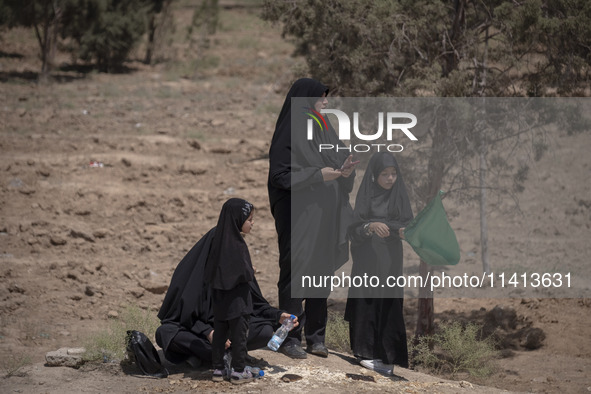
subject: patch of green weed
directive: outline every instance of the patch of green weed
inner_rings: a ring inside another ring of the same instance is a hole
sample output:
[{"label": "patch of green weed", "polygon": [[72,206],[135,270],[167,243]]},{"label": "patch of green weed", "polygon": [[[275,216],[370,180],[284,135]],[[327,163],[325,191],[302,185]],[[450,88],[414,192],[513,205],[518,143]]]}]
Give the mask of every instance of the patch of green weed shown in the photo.
[{"label": "patch of green weed", "polygon": [[85,342],[86,353],[83,358],[88,361],[93,361],[105,359],[112,360],[123,360],[126,354],[127,330],[136,330],[142,332],[149,338],[153,340],[155,332],[160,323],[155,313],[149,310],[144,310],[135,305],[127,307],[120,315],[118,319],[111,320],[107,329],[98,332],[88,338]]},{"label": "patch of green weed", "polygon": [[16,355],[12,354],[4,358],[3,356],[0,362],[0,368],[4,373],[4,378],[15,376],[19,374],[19,370],[23,367],[31,364],[31,357],[25,354],[20,354]]},{"label": "patch of green weed", "polygon": [[471,322],[464,326],[457,322],[441,324],[437,333],[431,336],[421,337],[417,344],[409,345],[409,352],[412,356],[414,364],[419,364],[436,373],[448,373],[453,377],[462,372],[466,372],[475,377],[486,377],[495,372],[496,368],[494,361],[498,353],[495,347],[495,342],[491,337],[480,339],[481,328]]},{"label": "patch of green weed", "polygon": [[326,332],[326,346],[332,349],[343,352],[350,352],[349,323],[345,320],[341,314],[333,311],[329,311]]}]

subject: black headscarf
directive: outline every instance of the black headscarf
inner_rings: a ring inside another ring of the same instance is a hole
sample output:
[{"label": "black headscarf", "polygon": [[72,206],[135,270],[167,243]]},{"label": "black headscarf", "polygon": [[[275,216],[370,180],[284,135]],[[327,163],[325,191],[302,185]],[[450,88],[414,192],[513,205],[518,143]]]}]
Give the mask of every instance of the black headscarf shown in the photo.
[{"label": "black headscarf", "polygon": [[[373,219],[384,219],[391,230],[396,230],[406,225],[413,217],[412,209],[404,181],[399,167],[395,158],[391,153],[385,152],[378,152],[371,157],[356,197],[354,212],[357,223],[370,221]],[[389,190],[383,189],[377,182],[378,176],[384,169],[393,166],[396,170],[397,177],[393,187]],[[375,212],[381,212],[385,213],[385,217],[380,216],[375,218]]]},{"label": "black headscarf", "polygon": [[[270,165],[269,172],[269,195],[272,207],[283,194],[291,189],[291,177],[292,165],[299,167],[298,169],[311,167],[319,169],[326,167],[339,168],[348,156],[347,152],[336,152],[336,150],[318,152],[318,144],[342,145],[330,123],[327,123],[328,130],[322,130],[314,123],[313,140],[307,141],[307,123],[308,117],[305,113],[308,108],[313,108],[318,99],[324,94],[328,95],[329,89],[317,80],[307,78],[303,78],[296,81],[288,92],[277,120],[269,152]],[[309,98],[306,102],[307,107],[300,108],[296,113],[292,113],[292,98]],[[298,135],[292,135],[292,124],[297,129]],[[295,144],[292,151],[292,140]]]},{"label": "black headscarf", "polygon": [[212,289],[231,290],[240,284],[250,282],[255,277],[248,248],[241,233],[242,227],[254,209],[252,204],[242,199],[236,198],[230,198],[222,207],[216,228],[215,236],[212,241],[206,268],[206,278],[210,281]]}]

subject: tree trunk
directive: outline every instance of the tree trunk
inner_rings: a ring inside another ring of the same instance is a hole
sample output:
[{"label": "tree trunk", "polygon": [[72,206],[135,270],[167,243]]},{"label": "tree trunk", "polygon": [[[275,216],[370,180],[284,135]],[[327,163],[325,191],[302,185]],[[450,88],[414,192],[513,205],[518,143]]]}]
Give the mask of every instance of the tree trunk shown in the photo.
[{"label": "tree trunk", "polygon": [[[441,188],[443,179],[445,164],[444,157],[445,141],[447,133],[447,126],[445,122],[445,116],[438,116],[436,122],[435,130],[433,134],[432,143],[432,154],[430,157],[428,167],[428,181],[429,179],[427,202],[436,196],[439,192]],[[418,309],[417,324],[415,334],[415,342],[420,336],[431,335],[434,331],[434,303],[433,294],[426,280],[433,275],[433,268],[421,260],[419,270],[422,279],[423,285],[419,290]]]},{"label": "tree trunk", "polygon": [[148,39],[146,53],[144,63],[150,65],[152,61],[153,52],[154,52],[155,43],[156,23],[155,24],[156,15],[154,12],[150,17],[148,28]]},{"label": "tree trunk", "polygon": [[49,81],[49,77],[54,65],[54,61],[56,52],[59,26],[61,22],[62,10],[59,4],[55,4],[47,2],[43,11],[44,15],[41,22],[42,23],[41,32],[37,21],[34,22],[34,28],[40,48],[42,65],[39,80],[41,83],[45,83]]},{"label": "tree trunk", "polygon": [[480,132],[480,147],[479,151],[480,165],[479,177],[480,197],[480,228],[481,250],[481,256],[483,267],[483,273],[490,273],[490,269],[488,249],[488,232],[486,211],[487,199],[486,179],[487,169],[486,155],[487,153],[486,130],[484,126]]},{"label": "tree trunk", "polygon": [[[465,12],[466,0],[454,0],[454,19],[449,36],[450,44],[454,43],[458,40],[462,30],[462,27],[465,21]],[[448,50],[445,38],[444,40],[444,59],[442,70],[442,76],[447,77],[452,71],[456,70],[459,64],[459,60],[452,44]]]},{"label": "tree trunk", "polygon": [[145,64],[151,65],[155,54],[160,46],[162,45],[160,41],[163,39],[164,26],[168,24],[172,24],[175,22],[170,17],[170,8],[173,0],[164,0],[159,8],[150,10],[149,16],[148,29],[147,28],[148,39],[144,61]]},{"label": "tree trunk", "polygon": [[[415,333],[415,341],[417,341],[420,337],[433,334],[434,328],[434,305],[433,294],[426,282],[419,290],[418,311],[417,323]],[[425,262],[420,260],[419,273],[424,282],[428,277],[432,275],[433,271],[432,267],[428,266]]]},{"label": "tree trunk", "polygon": [[488,126],[486,119],[486,104],[485,102],[487,82],[487,59],[489,35],[489,30],[487,27],[484,45],[484,52],[482,64],[482,80],[481,95],[483,102],[483,117],[482,122],[483,126],[480,131],[480,146],[479,153],[480,167],[479,176],[480,198],[480,228],[481,250],[481,256],[484,273],[490,273],[490,269],[488,245],[488,231],[486,211],[487,203],[487,189],[486,176],[488,171],[486,158],[488,151],[488,147],[486,131]]}]

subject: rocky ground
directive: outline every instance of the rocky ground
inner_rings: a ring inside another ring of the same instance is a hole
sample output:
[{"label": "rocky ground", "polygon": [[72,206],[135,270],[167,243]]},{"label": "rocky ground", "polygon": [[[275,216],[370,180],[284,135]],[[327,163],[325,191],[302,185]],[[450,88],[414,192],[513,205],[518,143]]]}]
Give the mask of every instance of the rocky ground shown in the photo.
[{"label": "rocky ground", "polygon": [[[266,379],[238,388],[226,383],[212,384],[208,369],[171,368],[174,373],[164,381],[129,376],[119,364],[88,364],[79,369],[44,366],[46,352],[63,347],[79,347],[90,334],[103,329],[129,304],[157,312],[174,268],[191,246],[215,223],[222,203],[232,195],[248,199],[258,208],[254,231],[247,239],[263,294],[276,306],[277,257],[276,236],[266,193],[267,152],[277,114],[290,82],[303,62],[291,56],[292,47],[280,39],[279,30],[260,21],[252,9],[223,10],[222,27],[207,50],[193,48],[181,40],[167,49],[177,62],[165,62],[151,67],[131,61],[128,73],[110,75],[63,70],[55,72],[57,82],[40,86],[34,81],[39,66],[33,32],[17,29],[3,33],[0,69],[0,355],[5,376],[1,384],[4,392],[85,392],[290,391],[339,391],[440,392],[483,391],[586,392],[591,386],[590,302],[588,298],[551,299],[542,298],[435,299],[436,321],[469,320],[496,331],[503,349],[497,374],[479,382],[462,374],[463,381],[451,381],[412,370],[398,369],[392,379],[361,369],[348,354],[333,351],[328,359],[311,358],[301,363],[263,349],[251,353],[268,363]],[[520,202],[523,215],[490,214],[490,246],[492,267],[514,262],[525,269],[579,267],[578,277],[587,275],[591,218],[589,133],[571,136],[558,132],[549,137],[550,151],[534,165]],[[460,244],[463,264],[468,272],[479,272],[478,210],[445,201]],[[416,320],[416,300],[406,301],[406,319],[410,336]],[[190,11],[176,9],[180,27],[190,21]],[[286,372],[303,376],[301,381],[286,383],[279,380]],[[416,256],[407,247],[405,260],[408,267],[418,264]],[[373,382],[353,380],[347,373],[373,377]],[[330,310],[343,311],[343,300],[333,299]],[[539,340],[535,346],[527,346],[534,332]]]}]

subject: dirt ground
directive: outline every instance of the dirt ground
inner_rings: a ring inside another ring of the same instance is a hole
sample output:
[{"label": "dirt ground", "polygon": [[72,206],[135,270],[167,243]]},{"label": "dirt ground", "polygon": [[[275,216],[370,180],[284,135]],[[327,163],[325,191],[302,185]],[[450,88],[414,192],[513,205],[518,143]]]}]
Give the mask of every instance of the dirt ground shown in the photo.
[{"label": "dirt ground", "polygon": [[[399,368],[392,379],[361,369],[347,353],[332,352],[328,359],[312,357],[301,363],[264,349],[250,353],[268,362],[267,378],[239,388],[226,383],[212,384],[208,370],[172,367],[169,379],[153,380],[126,375],[119,364],[88,364],[79,369],[43,366],[46,352],[63,347],[77,347],[92,333],[107,327],[109,314],[133,303],[156,313],[176,264],[200,237],[215,224],[222,203],[231,196],[244,197],[258,207],[255,228],[247,240],[262,290],[271,304],[277,305],[278,249],[266,191],[267,153],[275,120],[290,82],[302,67],[303,60],[291,56],[292,47],[281,39],[279,29],[261,22],[253,9],[222,10],[222,24],[207,50],[176,39],[163,53],[177,60],[150,66],[130,61],[127,73],[107,75],[67,66],[53,73],[57,81],[49,85],[36,84],[36,74],[40,67],[32,31],[17,29],[2,33],[0,56],[0,353],[4,374],[1,392],[93,392],[284,391],[493,392],[497,390],[541,392],[591,392],[591,299],[583,298],[435,299],[436,321],[473,321],[498,332],[503,348],[498,373],[480,382],[461,375],[462,382]],[[559,131],[549,138],[550,149],[542,159],[534,164],[520,200],[523,216],[492,212],[489,219],[492,267],[513,262],[533,271],[538,267],[581,267],[577,276],[585,278],[591,246],[590,132],[572,136]],[[445,201],[462,250],[462,264],[477,273],[479,265],[478,207],[455,206]],[[412,335],[416,319],[416,300],[408,299],[405,310],[408,332]],[[177,36],[182,36],[193,11],[179,7]],[[279,379],[285,372],[303,375],[303,380],[286,384]],[[529,338],[535,330],[541,341],[534,350],[527,350]],[[354,381],[346,373],[374,376],[375,382]],[[27,358],[31,362],[9,374],[9,364]],[[419,261],[407,247],[405,264],[411,266]],[[343,300],[331,300],[331,310],[343,311]],[[59,61],[70,64],[65,54]]]}]

